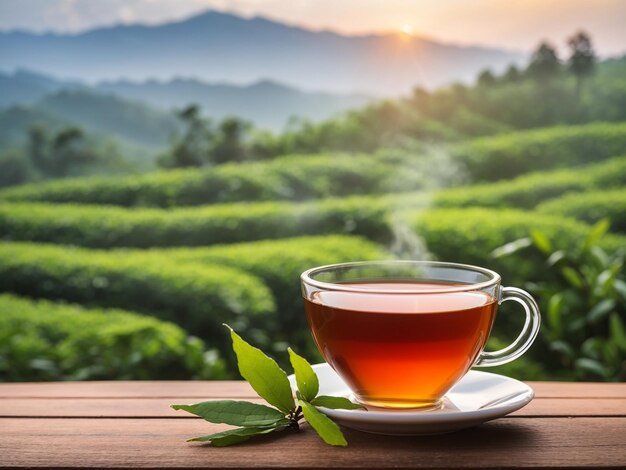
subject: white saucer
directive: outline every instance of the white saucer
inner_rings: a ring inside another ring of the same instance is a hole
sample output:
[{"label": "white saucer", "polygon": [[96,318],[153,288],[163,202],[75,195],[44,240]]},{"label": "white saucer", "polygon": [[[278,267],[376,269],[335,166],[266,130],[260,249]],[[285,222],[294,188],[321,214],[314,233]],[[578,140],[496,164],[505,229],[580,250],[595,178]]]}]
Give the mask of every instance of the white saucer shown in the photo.
[{"label": "white saucer", "polygon": [[[533,389],[520,381],[500,375],[471,370],[445,395],[441,409],[418,411],[396,410],[384,410],[380,408],[372,408],[368,410],[337,410],[320,407],[321,411],[343,426],[372,433],[396,435],[420,435],[446,433],[470,427],[501,417],[521,408],[530,402],[534,396]],[[351,392],[345,383],[327,363],[313,365],[320,382],[320,395],[329,395],[351,397]],[[289,378],[292,388],[296,389],[295,378],[292,374]]]}]

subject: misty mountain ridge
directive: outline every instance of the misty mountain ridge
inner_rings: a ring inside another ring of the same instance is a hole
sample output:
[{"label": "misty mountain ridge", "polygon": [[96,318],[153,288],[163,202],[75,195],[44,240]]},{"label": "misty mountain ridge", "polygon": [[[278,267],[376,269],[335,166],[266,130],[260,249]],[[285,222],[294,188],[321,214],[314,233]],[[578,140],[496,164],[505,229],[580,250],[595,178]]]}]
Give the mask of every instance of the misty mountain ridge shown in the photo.
[{"label": "misty mountain ridge", "polygon": [[[327,93],[307,93],[273,81],[265,80],[245,86],[232,85],[224,83],[211,84],[192,79],[179,78],[169,81],[150,80],[143,82],[127,81],[102,82],[91,86],[79,81],[58,79],[39,73],[26,70],[19,70],[11,74],[0,73],[0,108],[18,105],[40,106],[42,101],[51,101],[51,96],[64,91],[81,92],[94,99],[94,95],[102,95],[93,109],[85,109],[83,115],[88,116],[99,108],[115,106],[138,109],[139,105],[153,107],[147,114],[171,114],[172,110],[181,109],[191,104],[199,104],[204,113],[216,121],[228,116],[236,116],[254,123],[257,127],[278,131],[284,128],[291,117],[299,117],[314,121],[319,121],[351,108],[361,107],[373,99],[364,95],[346,95]],[[56,105],[55,112],[66,118],[64,108]],[[69,104],[76,112],[76,103]],[[81,105],[86,105],[86,101],[80,100]],[[65,98],[72,96],[66,93]]]},{"label": "misty mountain ridge", "polygon": [[523,54],[491,48],[449,45],[427,39],[400,34],[373,34],[361,36],[347,36],[329,31],[313,31],[300,27],[287,25],[261,17],[247,18],[214,11],[208,11],[182,21],[153,25],[121,25],[95,29],[79,34],[36,34],[21,32],[0,32],[0,70],[14,70],[20,67],[34,69],[57,76],[69,76],[92,82],[124,79],[141,82],[150,79],[170,80],[176,76],[185,76],[211,82],[250,83],[268,79],[306,90],[325,90],[342,93],[359,91],[371,94],[394,95],[408,92],[416,85],[432,87],[456,81],[470,81],[485,67],[499,72],[511,63],[524,60]]}]

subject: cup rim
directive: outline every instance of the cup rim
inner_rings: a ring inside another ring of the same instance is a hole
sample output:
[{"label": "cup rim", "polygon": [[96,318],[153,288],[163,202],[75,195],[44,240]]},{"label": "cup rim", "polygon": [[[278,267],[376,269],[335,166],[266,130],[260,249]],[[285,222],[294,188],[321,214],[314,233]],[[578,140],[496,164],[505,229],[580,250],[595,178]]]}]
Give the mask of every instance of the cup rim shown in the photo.
[{"label": "cup rim", "polygon": [[[450,262],[406,260],[381,260],[377,261],[361,261],[337,263],[310,268],[302,273],[300,277],[302,283],[328,291],[334,291],[351,292],[375,294],[440,294],[480,290],[496,285],[501,282],[501,276],[493,270],[473,265]],[[369,265],[386,265],[384,264],[407,265],[424,265],[462,269],[478,272],[488,276],[492,279],[478,283],[469,284],[439,289],[375,289],[342,284],[315,280],[311,276],[322,270],[327,270],[337,268],[354,267]]]}]

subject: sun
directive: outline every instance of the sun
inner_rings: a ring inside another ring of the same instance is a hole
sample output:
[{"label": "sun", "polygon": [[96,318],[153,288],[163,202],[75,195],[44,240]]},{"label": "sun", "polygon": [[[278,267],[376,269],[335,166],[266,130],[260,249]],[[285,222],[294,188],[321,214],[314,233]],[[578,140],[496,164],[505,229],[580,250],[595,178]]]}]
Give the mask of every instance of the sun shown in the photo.
[{"label": "sun", "polygon": [[404,24],[400,29],[401,32],[406,35],[411,36],[413,35],[413,29],[412,25],[408,24]]}]

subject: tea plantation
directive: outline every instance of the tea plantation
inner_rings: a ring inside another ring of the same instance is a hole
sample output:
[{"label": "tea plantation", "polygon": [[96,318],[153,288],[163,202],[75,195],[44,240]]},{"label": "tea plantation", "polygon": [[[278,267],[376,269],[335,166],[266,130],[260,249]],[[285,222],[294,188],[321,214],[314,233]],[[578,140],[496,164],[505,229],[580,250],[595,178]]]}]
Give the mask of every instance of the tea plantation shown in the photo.
[{"label": "tea plantation", "polygon": [[[504,284],[531,289],[551,322],[557,314],[550,288],[587,290],[613,300],[608,309],[591,312],[562,307],[566,321],[591,325],[594,340],[626,357],[626,282],[621,262],[626,245],[626,123],[600,123],[515,132],[477,139],[448,147],[445,165],[451,177],[435,165],[430,150],[380,151],[374,154],[291,155],[261,162],[219,165],[208,169],[173,170],[137,176],[85,178],[19,186],[0,192],[0,380],[236,378],[237,374],[222,323],[229,323],[252,342],[279,356],[290,344],[314,361],[320,360],[308,333],[299,286],[299,273],[313,266],[349,261],[403,257],[436,259],[481,265],[501,272]],[[618,380],[623,372],[580,371],[575,365],[582,353],[601,362],[603,355],[591,345],[562,366],[546,365],[543,357],[565,347],[567,337],[541,337],[526,357],[500,370],[525,379],[546,378]],[[498,319],[492,345],[504,343],[519,324],[520,312],[507,304]],[[599,224],[610,220],[609,234]],[[578,272],[572,265],[575,261],[584,264]]]}]

